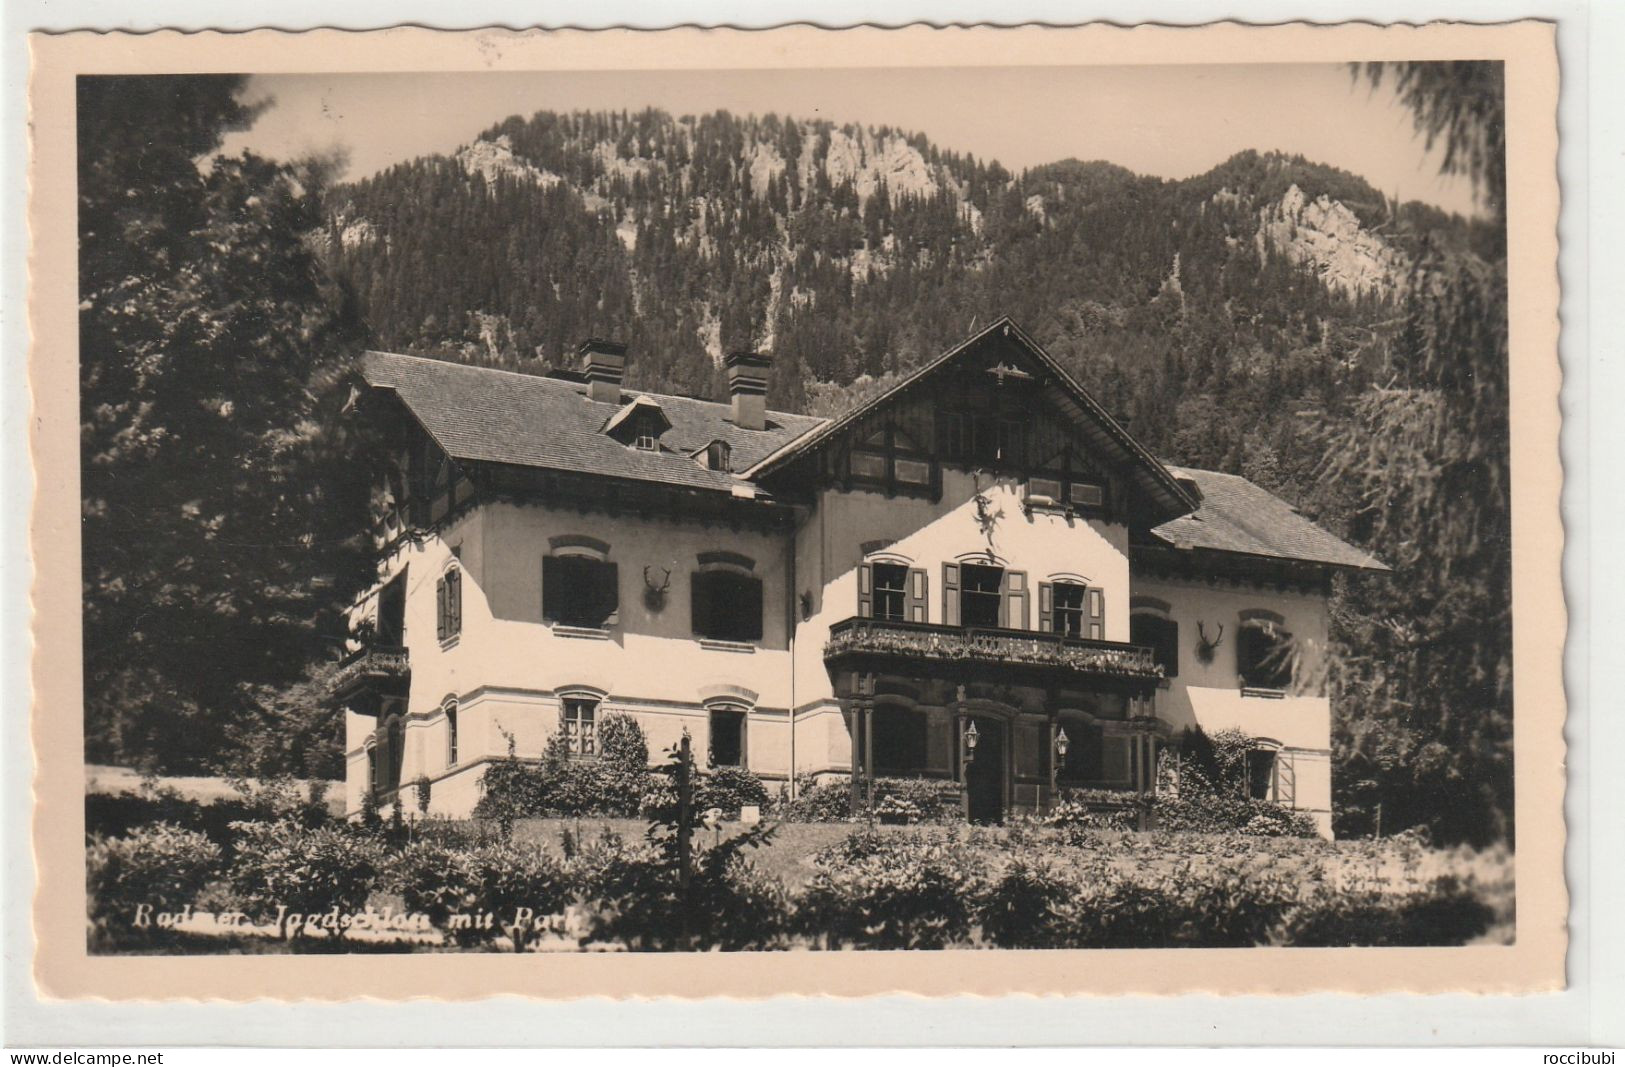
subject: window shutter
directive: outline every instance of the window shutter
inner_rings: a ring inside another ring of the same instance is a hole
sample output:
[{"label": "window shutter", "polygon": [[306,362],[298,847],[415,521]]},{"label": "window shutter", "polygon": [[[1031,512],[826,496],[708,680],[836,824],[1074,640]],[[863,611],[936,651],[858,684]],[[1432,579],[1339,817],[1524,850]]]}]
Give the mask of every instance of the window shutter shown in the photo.
[{"label": "window shutter", "polygon": [[614,562],[604,562],[598,569],[598,581],[599,611],[594,613],[601,615],[605,626],[618,623],[619,587],[618,582],[618,564]]},{"label": "window shutter", "polygon": [[1038,629],[1043,632],[1054,632],[1053,605],[1053,583],[1041,582],[1038,587],[1039,621]]},{"label": "window shutter", "polygon": [[908,575],[909,587],[907,618],[910,622],[924,623],[928,622],[928,579],[924,569],[911,568]]},{"label": "window shutter", "polygon": [[555,590],[559,575],[557,557],[545,556],[542,561],[542,617],[544,621],[552,621],[556,616],[558,601],[558,594]]},{"label": "window shutter", "polygon": [[857,615],[864,618],[872,618],[874,614],[873,603],[873,587],[872,564],[864,562],[859,564],[857,577],[858,581]]},{"label": "window shutter", "polygon": [[1104,590],[1091,586],[1087,591],[1088,637],[1093,640],[1104,640]]},{"label": "window shutter", "polygon": [[761,640],[763,633],[763,583],[758,579],[750,579],[747,584],[746,602],[744,608],[747,614],[744,630],[748,640]]},{"label": "window shutter", "polygon": [[461,569],[455,568],[446,575],[447,591],[447,626],[448,636],[456,636],[460,634],[461,626]]},{"label": "window shutter", "polygon": [[704,572],[694,571],[691,575],[691,629],[694,634],[703,636],[709,632],[710,613],[708,609],[709,601],[709,593]]},{"label": "window shutter", "polygon": [[437,580],[436,589],[436,604],[437,638],[444,641],[448,636],[448,613],[447,609],[448,591],[446,578],[443,577]]},{"label": "window shutter", "polygon": [[1002,577],[1003,593],[1001,623],[1004,627],[1014,629],[1028,629],[1028,594],[1027,576],[1025,572],[1005,570]]},{"label": "window shutter", "polygon": [[959,577],[959,566],[953,563],[945,563],[943,571],[944,575],[943,588],[943,624],[949,626],[960,626]]},{"label": "window shutter", "polygon": [[1283,751],[1277,753],[1275,764],[1276,770],[1276,801],[1291,808],[1296,808],[1295,797],[1295,765],[1293,756]]}]

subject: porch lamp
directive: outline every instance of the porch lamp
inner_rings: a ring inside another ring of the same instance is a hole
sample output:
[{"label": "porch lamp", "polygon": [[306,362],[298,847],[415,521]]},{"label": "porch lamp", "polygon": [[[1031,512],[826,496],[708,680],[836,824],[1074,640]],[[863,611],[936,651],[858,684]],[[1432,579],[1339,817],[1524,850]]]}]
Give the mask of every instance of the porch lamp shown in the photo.
[{"label": "porch lamp", "polygon": [[964,735],[964,739],[967,749],[965,758],[967,762],[974,761],[975,752],[979,739],[979,735],[973,719],[967,725]]},{"label": "porch lamp", "polygon": [[1069,739],[1063,727],[1058,726],[1054,742],[1055,758],[1050,761],[1050,777],[1049,788],[1050,803],[1053,807],[1056,801],[1059,768],[1064,762],[1070,743]]},{"label": "porch lamp", "polygon": [[1064,762],[1070,743],[1070,741],[1063,727],[1059,729],[1055,739],[1055,746],[1056,752],[1059,758]]}]

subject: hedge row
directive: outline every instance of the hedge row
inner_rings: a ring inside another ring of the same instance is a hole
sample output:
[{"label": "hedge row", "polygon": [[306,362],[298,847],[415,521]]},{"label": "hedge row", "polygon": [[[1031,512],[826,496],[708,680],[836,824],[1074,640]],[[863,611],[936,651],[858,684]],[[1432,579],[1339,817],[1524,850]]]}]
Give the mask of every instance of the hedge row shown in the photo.
[{"label": "hedge row", "polygon": [[[234,859],[199,832],[162,824],[92,845],[88,855],[92,927],[105,945],[129,944],[133,917],[139,904],[175,911],[212,888],[257,923],[292,914],[359,913],[379,891],[399,894],[408,912],[422,913],[454,943],[472,947],[506,935],[517,949],[542,936],[578,946],[611,945],[630,949],[921,948],[974,945],[1020,948],[1294,945],[1427,945],[1464,943],[1486,930],[1494,915],[1470,887],[1452,878],[1410,878],[1397,885],[1339,884],[1323,870],[1314,842],[1294,853],[1234,836],[1211,840],[1202,861],[1118,862],[1125,854],[1112,834],[1077,849],[1063,837],[934,830],[878,832],[862,828],[815,856],[808,884],[796,892],[749,864],[742,850],[771,838],[771,827],[707,847],[700,840],[686,905],[678,886],[669,840],[629,841],[607,832],[589,840],[569,839],[562,857],[538,847],[493,841],[461,847],[429,838],[392,851],[380,837],[336,826],[310,828],[287,821],[238,825]],[[489,924],[455,923],[453,917],[486,913],[498,918]]]}]

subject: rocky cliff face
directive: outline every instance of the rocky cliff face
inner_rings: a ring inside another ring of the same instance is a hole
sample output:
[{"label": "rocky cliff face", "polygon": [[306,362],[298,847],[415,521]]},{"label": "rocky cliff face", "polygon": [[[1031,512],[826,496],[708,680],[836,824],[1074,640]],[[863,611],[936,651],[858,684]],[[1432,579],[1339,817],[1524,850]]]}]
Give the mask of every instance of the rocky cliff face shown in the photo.
[{"label": "rocky cliff face", "polygon": [[1273,251],[1287,256],[1292,262],[1313,268],[1328,287],[1352,296],[1367,294],[1386,296],[1396,293],[1402,284],[1406,269],[1405,257],[1381,237],[1363,228],[1355,214],[1346,206],[1324,194],[1311,199],[1294,183],[1279,200],[1259,209],[1259,226],[1255,240],[1261,258]]}]

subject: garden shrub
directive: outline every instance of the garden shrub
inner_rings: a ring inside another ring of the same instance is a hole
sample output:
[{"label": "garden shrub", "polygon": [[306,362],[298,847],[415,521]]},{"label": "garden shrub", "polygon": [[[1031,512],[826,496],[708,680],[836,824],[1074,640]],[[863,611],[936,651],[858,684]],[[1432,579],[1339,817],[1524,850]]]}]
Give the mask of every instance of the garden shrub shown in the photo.
[{"label": "garden shrub", "polygon": [[[370,836],[331,826],[310,830],[288,819],[275,822],[246,822],[233,825],[239,837],[229,876],[235,905],[254,921],[277,920],[279,935],[286,936],[288,915],[331,915],[334,919],[360,911],[378,880],[385,861],[383,847]],[[342,938],[346,928],[338,924],[331,933]],[[309,923],[293,928],[296,935],[308,931]]]},{"label": "garden shrub", "polygon": [[122,837],[94,840],[87,850],[87,901],[93,928],[99,935],[130,931],[140,905],[148,905],[151,912],[176,912],[195,903],[209,881],[217,876],[222,862],[222,849],[199,832],[162,822],[139,828]]},{"label": "garden shrub", "polygon": [[713,807],[722,809],[725,815],[737,817],[743,806],[750,805],[766,808],[771,800],[767,787],[757,775],[743,768],[724,767],[714,769],[698,776],[695,792],[695,807],[702,812]]},{"label": "garden shrub", "polygon": [[1319,834],[1312,818],[1300,812],[1294,812],[1275,803],[1234,794],[1218,794],[1185,790],[1177,797],[1158,795],[1154,801],[1155,824],[1162,830],[1202,833],[1237,832],[1253,836],[1314,838]]},{"label": "garden shrub", "polygon": [[1486,931],[1495,919],[1494,911],[1483,899],[1455,878],[1445,876],[1420,889],[1402,893],[1387,893],[1375,888],[1338,888],[1326,885],[1317,886],[1287,918],[1280,938],[1289,945],[1312,947],[1369,946],[1445,946],[1466,944]]},{"label": "garden shrub", "polygon": [[799,930],[827,947],[847,946],[888,949],[935,949],[968,939],[982,875],[980,858],[953,837],[912,832],[881,835],[862,832],[814,857],[816,872],[802,893],[797,916]]},{"label": "garden shrub", "polygon": [[[471,848],[449,848],[437,841],[418,841],[402,851],[392,864],[389,881],[401,893],[406,911],[423,913],[452,942],[466,946],[488,941],[506,930],[520,949],[540,927],[538,920],[561,913],[571,897],[561,863],[539,848],[508,843],[487,844]],[[495,919],[489,926],[472,920],[487,912]],[[522,908],[528,912],[531,921],[515,926]]]},{"label": "garden shrub", "polygon": [[611,713],[600,725],[601,730],[608,728],[610,739],[597,758],[571,758],[561,735],[551,737],[539,763],[515,757],[513,738],[509,738],[509,756],[488,765],[481,783],[481,796],[474,810],[475,817],[495,820],[507,833],[518,818],[557,816],[600,816],[623,817],[636,815],[652,778],[647,765],[647,747],[636,721],[623,713]]},{"label": "garden shrub", "polygon": [[810,775],[797,778],[797,795],[795,799],[783,802],[776,813],[784,822],[846,822],[851,816],[850,776],[833,776],[815,782]]},{"label": "garden shrub", "polygon": [[977,903],[977,917],[986,938],[994,945],[1006,948],[1053,948],[1067,946],[1069,929],[1074,923],[1070,905],[1077,892],[1075,881],[1051,861],[1041,857],[1015,859],[993,880]]}]

